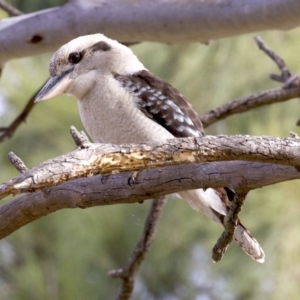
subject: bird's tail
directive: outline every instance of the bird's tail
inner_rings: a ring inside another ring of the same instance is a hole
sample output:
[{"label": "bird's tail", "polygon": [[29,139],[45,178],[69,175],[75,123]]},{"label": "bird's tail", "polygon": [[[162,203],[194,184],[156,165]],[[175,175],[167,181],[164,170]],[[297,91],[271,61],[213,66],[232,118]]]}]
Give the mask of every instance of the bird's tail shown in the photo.
[{"label": "bird's tail", "polygon": [[264,263],[265,259],[265,255],[263,249],[262,249],[257,241],[250,233],[240,221],[239,222],[236,228],[234,236],[236,242],[237,242],[247,255],[248,255],[253,259],[260,263]]},{"label": "bird's tail", "polygon": [[[201,212],[211,219],[215,221],[224,225],[224,217],[227,213],[229,208],[228,205],[228,199],[225,201],[220,193],[213,189],[202,190],[203,189],[191,190],[178,193],[192,208],[196,210]],[[258,262],[263,263],[265,259],[265,255],[264,252],[257,241],[239,220],[238,226],[236,228],[234,236],[235,240],[240,246],[244,251],[245,253]]]}]

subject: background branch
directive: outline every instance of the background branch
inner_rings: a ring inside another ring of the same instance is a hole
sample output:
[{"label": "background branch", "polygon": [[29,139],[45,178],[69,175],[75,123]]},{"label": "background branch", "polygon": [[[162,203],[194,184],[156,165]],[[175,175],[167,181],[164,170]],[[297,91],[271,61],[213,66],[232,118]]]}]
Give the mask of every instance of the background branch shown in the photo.
[{"label": "background branch", "polygon": [[247,0],[241,5],[239,0],[227,0],[211,2],[210,0],[200,1],[155,1],[150,3],[146,0],[138,1],[131,5],[122,0],[108,1],[97,0],[93,1],[78,1],[69,2],[63,6],[5,20],[0,22],[0,43],[2,47],[0,54],[0,64],[13,58],[29,56],[54,51],[63,44],[80,35],[101,32],[110,37],[124,42],[153,41],[168,43],[206,42],[210,40],[247,33],[272,29],[287,30],[300,25],[299,15],[300,9],[298,0],[285,0],[279,1],[267,0],[263,1],[257,0]]},{"label": "background branch", "polygon": [[247,193],[236,193],[236,194],[231,204],[229,212],[226,218],[225,228],[222,234],[213,248],[212,253],[212,257],[213,261],[217,262],[221,260],[223,257],[229,245],[233,240],[236,227],[238,223],[239,215],[246,198]]},{"label": "background branch", "polygon": [[296,75],[292,73],[286,65],[283,59],[272,50],[268,46],[259,36],[255,36],[255,40],[259,48],[260,49],[275,62],[281,72],[281,75],[272,74],[270,75],[271,79],[284,83],[283,87],[257,93],[229,102],[207,112],[200,117],[204,128],[230,116],[234,114],[243,113],[256,108],[263,106],[286,101],[300,96],[300,78]]},{"label": "background branch", "polygon": [[157,199],[154,199],[152,205],[145,223],[144,230],[142,235],[131,256],[126,264],[123,268],[115,270],[111,270],[108,274],[109,276],[117,278],[121,278],[123,282],[120,293],[116,299],[125,300],[129,299],[133,291],[134,285],[134,277],[153,241],[157,230],[158,224],[161,218],[164,206],[166,202],[165,196]]},{"label": "background branch", "polygon": [[[271,74],[270,77],[272,79],[279,82],[288,83],[288,82],[293,76],[292,72],[289,69],[282,58],[278,55],[258,36],[254,38],[260,50],[261,50],[275,62],[281,72],[279,76],[275,74]],[[291,86],[299,86],[300,82],[300,80],[298,76],[295,77],[291,83]]]},{"label": "background branch", "polygon": [[15,7],[9,4],[5,1],[4,0],[0,0],[0,8],[9,14],[9,16],[18,16],[23,14],[22,12]]},{"label": "background branch", "polygon": [[41,88],[47,82],[45,81],[41,87],[39,87],[37,91],[31,96],[26,105],[19,115],[16,118],[9,126],[5,127],[0,127],[0,143],[9,138],[11,138],[16,131],[23,122],[25,122],[28,116],[32,110],[35,104],[34,103],[35,98]]},{"label": "background branch", "polygon": [[253,94],[224,104],[218,107],[207,112],[200,117],[204,128],[230,116],[236,114],[247,112],[251,110],[259,107],[282,102],[293,99],[293,98],[300,97],[300,86],[286,89],[282,87],[274,89]]}]

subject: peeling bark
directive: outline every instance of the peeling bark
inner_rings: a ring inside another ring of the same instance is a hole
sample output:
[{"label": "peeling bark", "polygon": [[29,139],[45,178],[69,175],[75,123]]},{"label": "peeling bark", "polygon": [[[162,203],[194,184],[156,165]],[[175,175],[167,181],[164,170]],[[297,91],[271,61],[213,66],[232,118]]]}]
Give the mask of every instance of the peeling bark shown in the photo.
[{"label": "peeling bark", "polygon": [[42,188],[55,186],[63,182],[82,177],[88,177],[100,174],[104,174],[129,171],[135,171],[182,164],[219,161],[242,160],[281,164],[292,166],[299,168],[300,164],[300,140],[296,138],[287,138],[283,139],[272,137],[255,137],[238,135],[234,136],[218,135],[220,136],[208,136],[197,138],[173,139],[154,143],[133,145],[127,144],[121,145],[89,144],[70,153],[44,162],[31,169],[25,171],[15,178],[6,183],[0,185],[0,199],[10,194],[16,194],[24,192],[31,192]]}]

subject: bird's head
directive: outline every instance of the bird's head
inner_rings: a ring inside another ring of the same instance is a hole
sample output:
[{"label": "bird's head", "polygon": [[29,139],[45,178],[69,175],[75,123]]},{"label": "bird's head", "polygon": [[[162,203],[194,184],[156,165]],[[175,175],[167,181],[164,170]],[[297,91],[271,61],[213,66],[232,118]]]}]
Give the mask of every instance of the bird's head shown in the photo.
[{"label": "bird's head", "polygon": [[75,39],[64,45],[55,52],[52,57],[50,62],[49,69],[51,77],[36,97],[35,102],[46,100],[64,93],[72,94],[79,99],[89,91],[94,85],[98,78],[105,78],[105,76],[112,76],[116,74],[123,74],[121,75],[131,74],[144,68],[137,58],[130,49],[114,40],[108,38],[101,34],[94,34],[92,35],[82,36]]}]

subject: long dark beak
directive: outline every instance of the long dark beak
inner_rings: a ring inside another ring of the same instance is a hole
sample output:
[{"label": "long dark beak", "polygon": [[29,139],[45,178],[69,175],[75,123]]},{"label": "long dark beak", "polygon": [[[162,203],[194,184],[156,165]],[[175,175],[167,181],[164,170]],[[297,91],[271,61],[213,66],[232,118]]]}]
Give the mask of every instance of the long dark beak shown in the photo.
[{"label": "long dark beak", "polygon": [[72,80],[69,76],[69,74],[74,70],[72,69],[69,70],[57,76],[51,77],[40,91],[35,98],[35,103],[53,98],[64,93]]}]

